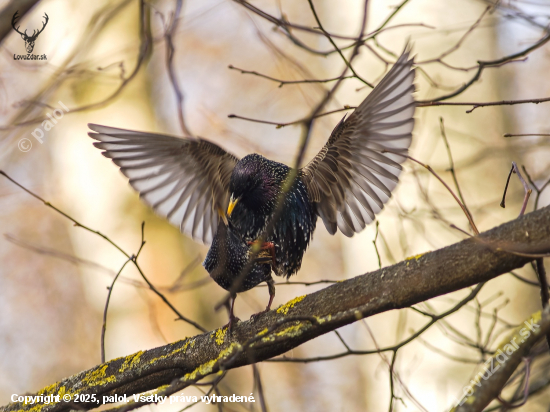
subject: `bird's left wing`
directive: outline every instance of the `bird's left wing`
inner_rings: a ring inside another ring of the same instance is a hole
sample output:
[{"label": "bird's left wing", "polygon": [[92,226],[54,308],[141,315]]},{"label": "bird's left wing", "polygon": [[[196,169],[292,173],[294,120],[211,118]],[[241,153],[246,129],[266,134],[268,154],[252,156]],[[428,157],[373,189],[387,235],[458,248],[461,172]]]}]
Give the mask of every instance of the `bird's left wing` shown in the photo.
[{"label": "bird's left wing", "polygon": [[412,67],[414,58],[410,58],[410,52],[407,47],[396,63],[367,97],[347,119],[343,119],[335,128],[326,144],[314,159],[302,169],[302,175],[307,187],[311,200],[317,203],[317,210],[329,233],[333,234],[339,229],[345,236],[352,236],[363,229],[383,207],[397,183],[404,157],[396,153],[407,154],[411,142],[414,119],[415,102],[413,97],[415,72]]},{"label": "bird's left wing", "polygon": [[199,138],[179,138],[171,136],[127,130],[93,124],[89,124],[90,131],[89,136],[98,141],[93,146],[103,150],[102,154],[114,162],[125,176],[129,178],[129,182],[134,189],[139,192],[141,198],[159,214],[165,217],[173,224],[179,227],[181,231],[207,244],[211,243],[218,226],[219,213],[224,213],[229,203],[229,182],[232,170],[239,159],[215,144]]}]

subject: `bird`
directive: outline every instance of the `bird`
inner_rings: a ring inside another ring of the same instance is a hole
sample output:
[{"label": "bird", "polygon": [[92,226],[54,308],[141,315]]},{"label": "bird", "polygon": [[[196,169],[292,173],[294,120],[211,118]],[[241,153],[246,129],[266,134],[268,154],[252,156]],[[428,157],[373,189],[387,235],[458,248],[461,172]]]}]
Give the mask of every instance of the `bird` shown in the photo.
[{"label": "bird", "polygon": [[[234,304],[237,293],[244,292],[256,286],[260,283],[266,282],[269,290],[270,300],[265,311],[269,310],[275,295],[275,284],[271,275],[272,269],[272,257],[269,251],[261,251],[254,256],[250,243],[244,240],[227,219],[219,219],[218,227],[205,259],[203,265],[215,282],[220,286],[230,292],[230,299],[231,303],[227,302],[229,317],[228,327],[230,331],[234,322],[238,320],[234,314]],[[233,282],[242,274],[246,274],[237,285]],[[252,316],[259,316],[262,312]],[[250,261],[251,267],[247,270]]]},{"label": "bird", "polygon": [[[398,60],[354,111],[341,119],[320,151],[309,163],[297,170],[254,153],[240,159],[214,143],[198,136],[178,137],[91,124],[89,136],[96,140],[93,144],[117,165],[144,202],[196,240],[211,244],[210,257],[203,265],[220,286],[233,292],[255,283],[268,282],[270,298],[266,311],[270,308],[275,292],[266,277],[258,276],[264,271],[253,266],[268,264],[252,262],[253,270],[248,274],[237,276],[235,268],[241,265],[242,257],[254,256],[254,250],[271,255],[270,269],[277,275],[288,278],[300,270],[303,256],[310,243],[319,217],[331,235],[339,231],[348,238],[364,229],[384,207],[397,183],[412,140],[415,106],[415,69],[410,47],[406,46]],[[228,245],[229,257],[217,259],[221,245]],[[238,256],[231,256],[231,250],[238,250]],[[270,233],[263,233],[270,227]]]}]

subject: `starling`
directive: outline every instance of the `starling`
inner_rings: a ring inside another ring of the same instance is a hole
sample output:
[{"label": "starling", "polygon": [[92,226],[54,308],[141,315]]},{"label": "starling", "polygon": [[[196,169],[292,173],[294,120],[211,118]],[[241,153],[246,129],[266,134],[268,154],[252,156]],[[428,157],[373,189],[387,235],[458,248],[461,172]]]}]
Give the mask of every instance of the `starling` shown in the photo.
[{"label": "starling", "polygon": [[[349,237],[361,231],[383,208],[396,184],[412,138],[415,105],[413,60],[407,47],[396,63],[352,114],[338,123],[324,147],[306,166],[298,170],[287,193],[282,192],[292,168],[251,153],[240,160],[215,144],[198,137],[182,138],[120,129],[91,124],[89,136],[98,141],[94,145],[116,164],[145,202],[185,233],[207,244],[211,243],[219,229],[227,229],[226,238],[214,243],[216,250],[209,252],[213,256],[219,255],[218,250],[228,250],[230,255],[214,263],[205,261],[205,266],[213,277],[210,267],[227,271],[222,282],[219,274],[217,282],[227,289],[227,279],[234,281],[235,269],[250,252],[244,249],[259,239],[264,239],[261,250],[270,250],[273,262],[271,266],[277,275],[289,277],[298,271],[319,217],[331,235],[339,231]],[[259,275],[265,268],[261,264],[247,278],[246,290],[267,279]],[[269,233],[264,233],[281,200],[282,208]],[[237,249],[239,256],[233,256],[231,251]]]},{"label": "starling", "polygon": [[[265,281],[268,286],[270,298],[265,312],[270,309],[275,293],[274,281],[271,275],[272,267],[272,257],[269,251],[262,251],[255,256],[252,256],[251,245],[247,242],[236,232],[231,223],[225,219],[219,219],[218,227],[210,248],[203,264],[205,268],[216,283],[231,293],[231,304],[228,308],[229,314],[229,330],[235,319],[233,308],[237,293],[246,291]],[[239,275],[243,276],[242,281],[234,285],[234,281],[239,278]],[[254,259],[251,268],[246,267],[250,259]]]}]

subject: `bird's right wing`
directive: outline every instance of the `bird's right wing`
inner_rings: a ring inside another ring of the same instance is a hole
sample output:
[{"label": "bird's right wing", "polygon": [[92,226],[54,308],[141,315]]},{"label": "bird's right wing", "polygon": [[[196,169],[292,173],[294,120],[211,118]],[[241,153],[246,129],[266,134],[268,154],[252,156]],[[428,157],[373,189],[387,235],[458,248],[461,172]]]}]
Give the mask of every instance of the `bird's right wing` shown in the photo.
[{"label": "bird's right wing", "polygon": [[89,124],[90,131],[89,136],[98,141],[93,146],[103,150],[102,154],[114,162],[125,176],[129,178],[129,182],[134,189],[139,192],[141,198],[160,215],[165,217],[173,224],[179,227],[181,231],[207,244],[211,243],[218,226],[219,213],[225,213],[229,202],[229,182],[232,171],[238,159],[215,144],[199,138],[179,138],[171,136],[127,130],[93,124]]},{"label": "bird's right wing", "polygon": [[343,119],[335,128],[326,144],[314,159],[302,169],[302,174],[312,200],[317,203],[317,210],[330,234],[334,234],[338,228],[347,237],[362,230],[383,207],[397,183],[401,167],[400,163],[407,159],[402,154],[407,154],[411,141],[414,122],[413,116],[416,104],[413,97],[415,72],[410,52],[407,47],[396,63],[367,97],[347,119]]}]

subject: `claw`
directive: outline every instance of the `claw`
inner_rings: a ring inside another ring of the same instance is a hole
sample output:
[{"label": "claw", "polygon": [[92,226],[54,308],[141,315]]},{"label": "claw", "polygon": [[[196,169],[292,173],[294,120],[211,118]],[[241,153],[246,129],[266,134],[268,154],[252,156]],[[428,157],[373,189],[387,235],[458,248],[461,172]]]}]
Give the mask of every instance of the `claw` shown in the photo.
[{"label": "claw", "polygon": [[264,310],[259,312],[252,315],[251,314],[250,320],[254,322],[262,315],[268,311],[268,309],[266,309]]},{"label": "claw", "polygon": [[227,328],[230,334],[232,333],[232,329],[233,325],[241,321],[240,320],[238,317],[234,316],[230,316],[229,321],[227,324],[222,327],[222,329],[223,329]]}]

